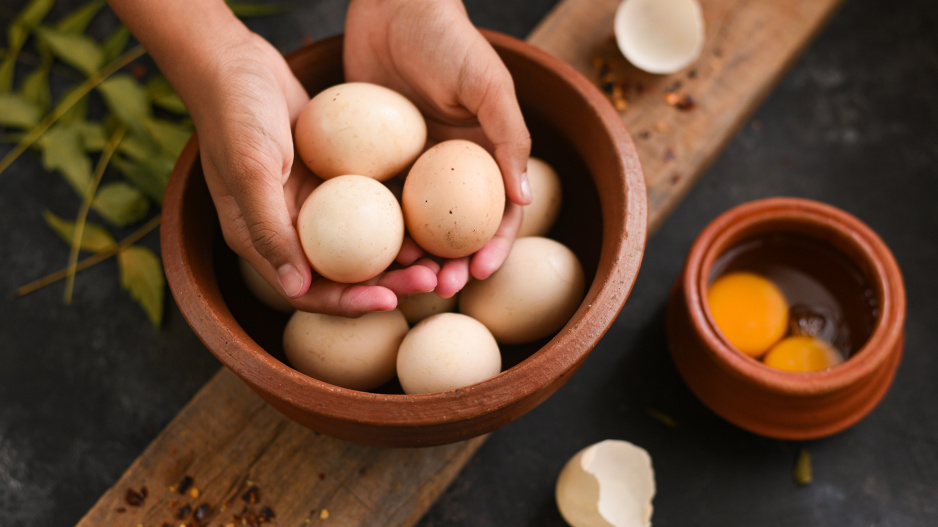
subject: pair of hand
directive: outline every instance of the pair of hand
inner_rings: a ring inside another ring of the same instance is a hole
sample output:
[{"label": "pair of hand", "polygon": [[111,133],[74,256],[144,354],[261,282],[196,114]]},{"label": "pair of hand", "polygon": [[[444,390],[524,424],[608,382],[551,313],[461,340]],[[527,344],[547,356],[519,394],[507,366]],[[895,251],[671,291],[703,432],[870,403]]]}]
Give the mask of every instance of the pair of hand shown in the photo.
[{"label": "pair of hand", "polygon": [[295,307],[308,311],[355,316],[371,311],[393,309],[402,296],[433,290],[447,298],[461,289],[471,276],[486,278],[505,260],[521,221],[521,206],[530,202],[531,194],[524,171],[531,144],[507,69],[479,32],[472,26],[460,1],[411,0],[391,1],[353,0],[347,13],[344,62],[347,81],[365,81],[387,86],[409,97],[427,117],[429,137],[438,140],[460,137],[473,140],[492,150],[505,179],[508,207],[495,238],[471,257],[435,262],[408,239],[397,260],[400,267],[363,284],[338,284],[317,276],[306,261],[294,225],[300,205],[319,182],[294,155],[291,128],[309,97],[277,51],[263,39],[247,31],[207,75],[200,92],[187,100],[199,135],[203,167],[227,244],[257,268],[267,281],[281,289]]}]

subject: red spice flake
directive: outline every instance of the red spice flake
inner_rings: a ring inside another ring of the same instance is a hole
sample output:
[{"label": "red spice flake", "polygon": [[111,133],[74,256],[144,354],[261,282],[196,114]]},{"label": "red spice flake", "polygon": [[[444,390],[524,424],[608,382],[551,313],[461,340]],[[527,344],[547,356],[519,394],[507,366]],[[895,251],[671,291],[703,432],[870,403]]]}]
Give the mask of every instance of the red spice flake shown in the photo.
[{"label": "red spice flake", "polygon": [[684,111],[690,110],[696,107],[696,103],[692,97],[688,95],[683,95],[673,92],[669,92],[664,97],[665,103],[678,109]]},{"label": "red spice flake", "polygon": [[195,510],[193,517],[196,521],[201,522],[209,515],[211,511],[211,507],[206,503],[201,503]]},{"label": "red spice flake", "polygon": [[146,486],[142,486],[139,492],[129,488],[126,492],[124,498],[125,501],[128,505],[136,507],[143,505],[148,493]]},{"label": "red spice flake", "polygon": [[263,510],[259,513],[258,513],[246,507],[239,513],[232,516],[232,519],[235,524],[251,527],[257,527],[272,520],[272,516],[266,515]]},{"label": "red spice flake", "polygon": [[680,173],[677,172],[671,175],[670,182],[672,185],[676,185],[681,179],[681,177],[682,177]]},{"label": "red spice flake", "polygon": [[191,514],[192,510],[191,505],[187,504],[178,509],[175,517],[178,519],[183,519],[187,517]]},{"label": "red spice flake", "polygon": [[181,480],[177,486],[177,492],[180,494],[185,494],[193,483],[193,479],[190,475],[185,475]]},{"label": "red spice flake", "polygon": [[259,500],[259,488],[255,485],[250,486],[241,497],[243,500],[251,504],[256,504]]},{"label": "red spice flake", "polygon": [[638,138],[643,140],[648,139],[651,135],[649,131],[645,130],[638,132],[637,136]]},{"label": "red spice flake", "polygon": [[271,519],[275,517],[275,514],[272,508],[268,506],[264,506],[261,510],[261,514],[265,517]]},{"label": "red spice flake", "polygon": [[319,475],[318,476],[321,481],[324,480],[325,480],[326,476],[325,473],[319,473]]},{"label": "red spice flake", "polygon": [[132,69],[131,72],[134,77],[139,78],[143,77],[147,72],[147,68],[140,64],[135,64]]},{"label": "red spice flake", "polygon": [[127,512],[125,507],[117,507],[114,512],[121,513]]}]

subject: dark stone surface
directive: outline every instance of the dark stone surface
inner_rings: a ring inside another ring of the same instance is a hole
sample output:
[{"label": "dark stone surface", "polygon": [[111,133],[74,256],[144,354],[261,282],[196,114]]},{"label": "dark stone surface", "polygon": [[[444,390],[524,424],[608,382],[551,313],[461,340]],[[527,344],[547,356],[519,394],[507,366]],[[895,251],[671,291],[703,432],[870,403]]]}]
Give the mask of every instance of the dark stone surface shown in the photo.
[{"label": "dark stone surface", "polygon": [[[553,484],[563,463],[579,449],[605,438],[627,439],[650,450],[657,474],[654,524],[660,526],[711,525],[920,527],[938,525],[938,357],[933,353],[938,317],[938,206],[938,5],[928,0],[848,1],[649,244],[636,287],[618,320],[581,369],[554,397],[521,419],[494,433],[419,525],[428,526],[563,526],[553,498]],[[709,220],[737,203],[779,194],[813,198],[843,208],[868,223],[893,250],[904,273],[909,295],[906,352],[894,385],[878,408],[857,426],[834,437],[802,444],[761,438],[727,425],[698,402],[683,385],[667,356],[663,319],[666,294],[696,233]],[[78,200],[57,176],[43,173],[36,155],[28,153],[0,178],[0,412],[0,526],[9,527],[74,524],[219,366],[168,301],[163,329],[156,330],[119,287],[116,265],[110,261],[80,274],[72,306],[62,305],[62,284],[14,300],[14,288],[65,265],[68,249],[45,226],[40,213],[46,208],[69,218],[77,212]],[[319,38],[341,31],[345,1],[292,2],[289,14],[248,22],[285,52],[299,46],[303,35]],[[467,1],[475,23],[524,37],[555,2]],[[814,457],[814,483],[797,488],[790,477],[796,454],[804,446]],[[649,416],[649,407],[671,415],[679,425],[672,429]],[[21,0],[0,7],[0,25],[5,26]],[[53,17],[82,2],[61,0]],[[94,28],[104,31],[112,21],[101,16]],[[156,235],[143,242],[157,249]]]}]

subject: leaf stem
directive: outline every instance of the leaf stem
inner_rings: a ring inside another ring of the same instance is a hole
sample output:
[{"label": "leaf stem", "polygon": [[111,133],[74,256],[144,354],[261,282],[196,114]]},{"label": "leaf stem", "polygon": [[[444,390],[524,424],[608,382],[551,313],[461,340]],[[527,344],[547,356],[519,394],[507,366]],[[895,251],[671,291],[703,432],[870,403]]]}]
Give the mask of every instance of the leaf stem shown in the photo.
[{"label": "leaf stem", "polygon": [[[75,272],[82,271],[119,253],[156,228],[160,223],[161,215],[156,215],[138,229],[110,249],[97,253],[78,262],[75,267]],[[23,296],[54,283],[67,277],[68,272],[68,268],[64,268],[57,271],[18,288],[14,293],[15,296]]]},{"label": "leaf stem", "polygon": [[105,170],[111,158],[127,130],[126,125],[121,124],[113,133],[104,148],[95,169],[94,178],[91,184],[86,188],[81,206],[75,223],[66,273],[66,284],[64,296],[64,301],[66,305],[70,304],[72,298],[78,257],[85,224],[95,195],[102,179]]},{"label": "leaf stem", "polygon": [[28,148],[34,143],[61,117],[87,94],[104,80],[134,60],[147,53],[142,46],[138,45],[124,53],[104,68],[93,74],[60,102],[57,106],[18,143],[16,147],[0,160],[0,174],[4,171]]}]

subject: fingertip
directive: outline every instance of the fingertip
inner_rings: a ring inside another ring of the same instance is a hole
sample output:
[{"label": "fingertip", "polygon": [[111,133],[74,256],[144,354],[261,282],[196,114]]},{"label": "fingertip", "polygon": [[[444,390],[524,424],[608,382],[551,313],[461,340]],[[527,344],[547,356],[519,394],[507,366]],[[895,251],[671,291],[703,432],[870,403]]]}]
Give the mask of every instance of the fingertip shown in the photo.
[{"label": "fingertip", "polygon": [[305,294],[309,288],[310,281],[306,279],[301,271],[293,264],[288,263],[277,268],[277,274],[281,289],[289,298],[297,298]]}]

